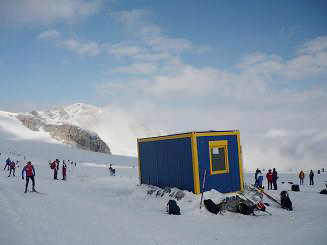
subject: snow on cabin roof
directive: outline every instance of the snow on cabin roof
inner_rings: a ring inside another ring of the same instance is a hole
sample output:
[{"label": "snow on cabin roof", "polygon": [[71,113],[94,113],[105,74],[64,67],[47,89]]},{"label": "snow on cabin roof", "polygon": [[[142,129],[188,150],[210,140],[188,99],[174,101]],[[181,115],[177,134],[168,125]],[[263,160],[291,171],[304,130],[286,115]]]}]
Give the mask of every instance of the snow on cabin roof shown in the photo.
[{"label": "snow on cabin roof", "polygon": [[223,132],[237,132],[240,130],[219,130],[221,131],[213,130],[210,130],[206,131],[192,131],[180,133],[164,135],[155,136],[140,138],[137,139],[139,140],[146,139],[157,138],[166,137],[182,135],[186,134],[190,134],[194,133],[196,134],[209,133],[213,133],[218,132],[216,133]]}]

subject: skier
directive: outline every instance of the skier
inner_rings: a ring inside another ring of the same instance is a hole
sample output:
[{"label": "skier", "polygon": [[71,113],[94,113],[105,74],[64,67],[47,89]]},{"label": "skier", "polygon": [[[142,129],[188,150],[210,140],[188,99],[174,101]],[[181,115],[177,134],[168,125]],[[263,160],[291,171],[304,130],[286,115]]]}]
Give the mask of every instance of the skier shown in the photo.
[{"label": "skier", "polygon": [[58,168],[57,161],[60,161],[57,159],[51,163],[50,168],[54,170],[54,179],[59,179],[57,178]]},{"label": "skier", "polygon": [[260,170],[259,171],[257,174],[257,176],[256,187],[259,188],[263,188],[262,184],[263,182],[263,176]]},{"label": "skier", "polygon": [[16,165],[14,161],[11,161],[10,166],[10,172],[8,176],[9,177],[10,177],[12,172],[13,172],[13,176],[15,176],[15,171]]},{"label": "skier", "polygon": [[11,161],[9,157],[8,157],[6,161],[6,164],[3,170],[4,170],[8,167],[7,171],[8,169],[9,171],[9,168]]},{"label": "skier", "polygon": [[300,184],[301,185],[303,185],[303,183],[305,175],[303,170],[301,170],[299,174]]},{"label": "skier", "polygon": [[259,172],[261,172],[257,167],[255,174],[255,185],[257,185],[257,176]]},{"label": "skier", "polygon": [[275,168],[273,168],[272,178],[272,182],[274,187],[274,190],[277,190],[277,182],[278,176],[277,172]]},{"label": "skier", "polygon": [[33,180],[32,181],[32,191],[35,192],[36,192],[35,187],[35,179],[34,181],[35,172],[34,167],[30,161],[29,160],[23,169],[22,172],[22,178],[24,181],[24,170],[26,173],[26,182],[25,191],[24,193],[28,192],[27,191],[28,186],[29,182],[29,179]]},{"label": "skier", "polygon": [[267,175],[266,173],[266,177],[268,182],[268,190],[271,189],[272,189],[272,174],[271,169],[269,169]]},{"label": "skier", "polygon": [[310,185],[314,185],[314,174],[312,170],[310,170],[309,179],[310,177]]},{"label": "skier", "polygon": [[65,160],[63,160],[62,171],[62,176],[64,177],[61,179],[65,181],[66,179],[66,172],[67,166]]},{"label": "skier", "polygon": [[110,172],[110,176],[115,176],[115,170],[116,169],[112,168],[112,164],[110,164],[109,170]]}]

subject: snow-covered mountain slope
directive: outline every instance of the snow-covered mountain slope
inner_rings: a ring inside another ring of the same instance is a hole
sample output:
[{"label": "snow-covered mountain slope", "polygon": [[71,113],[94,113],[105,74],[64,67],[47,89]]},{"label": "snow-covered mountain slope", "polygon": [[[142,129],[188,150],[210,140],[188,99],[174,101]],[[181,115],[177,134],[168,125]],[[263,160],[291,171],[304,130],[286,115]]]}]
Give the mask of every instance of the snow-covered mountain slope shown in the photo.
[{"label": "snow-covered mountain slope", "polygon": [[90,105],[82,103],[76,103],[67,107],[56,107],[49,111],[36,111],[39,115],[46,123],[55,125],[60,124],[68,123],[79,126],[82,128],[89,128],[92,123],[103,113],[103,109]]},{"label": "snow-covered mountain slope", "polygon": [[67,107],[57,107],[49,111],[40,111],[35,110],[29,113],[19,114],[26,116],[35,118],[38,121],[48,125],[60,125],[64,124],[75,125],[83,129],[88,130],[91,132],[95,132],[109,147],[112,154],[133,156],[137,156],[137,152],[136,139],[139,137],[145,137],[165,134],[165,131],[157,128],[151,128],[144,123],[135,121],[135,118],[121,111],[114,107],[98,108],[94,106],[82,103],[76,103]]},{"label": "snow-covered mountain slope", "polygon": [[60,141],[56,140],[52,137],[47,132],[41,131],[33,131],[24,126],[16,117],[18,113],[12,113],[1,111],[0,112],[0,137],[3,139],[18,141],[22,141],[26,140],[42,142],[49,143],[62,144]]}]

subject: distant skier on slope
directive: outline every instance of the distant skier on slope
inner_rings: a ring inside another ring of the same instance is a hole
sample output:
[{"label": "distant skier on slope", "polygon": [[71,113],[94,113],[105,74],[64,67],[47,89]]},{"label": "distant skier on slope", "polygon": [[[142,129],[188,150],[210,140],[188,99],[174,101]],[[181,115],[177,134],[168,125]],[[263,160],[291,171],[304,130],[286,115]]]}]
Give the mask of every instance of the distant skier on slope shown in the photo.
[{"label": "distant skier on slope", "polygon": [[29,179],[33,180],[32,181],[32,191],[35,192],[36,192],[35,187],[35,179],[34,181],[35,172],[34,167],[30,161],[29,160],[23,169],[22,172],[22,178],[24,181],[24,170],[26,173],[26,179],[25,194],[27,191],[28,186],[29,182]]},{"label": "distant skier on slope", "polygon": [[9,177],[10,177],[12,172],[13,172],[13,176],[15,176],[15,172],[16,164],[14,161],[11,161],[10,166],[10,172],[8,176]]},{"label": "distant skier on slope", "polygon": [[8,157],[5,163],[6,163],[6,164],[3,170],[4,170],[8,167],[7,171],[8,169],[9,171],[9,168],[11,161],[9,157]]},{"label": "distant skier on slope", "polygon": [[111,163],[109,167],[110,175],[111,176],[115,176],[115,170],[112,166],[112,165]]},{"label": "distant skier on slope", "polygon": [[67,166],[65,160],[63,160],[62,171],[62,176],[64,177],[61,179],[65,181],[66,179],[66,174]]},{"label": "distant skier on slope", "polygon": [[57,177],[59,166],[59,159],[57,159],[51,163],[50,168],[54,170],[54,179],[58,179]]}]

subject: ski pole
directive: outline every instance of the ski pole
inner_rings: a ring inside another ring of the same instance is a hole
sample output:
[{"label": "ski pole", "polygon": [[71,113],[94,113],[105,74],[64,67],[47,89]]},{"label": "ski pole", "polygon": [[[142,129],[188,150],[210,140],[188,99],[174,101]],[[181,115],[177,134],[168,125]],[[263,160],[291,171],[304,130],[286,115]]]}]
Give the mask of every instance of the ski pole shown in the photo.
[{"label": "ski pole", "polygon": [[205,168],[203,179],[202,187],[202,191],[200,205],[200,210],[202,206],[203,195],[205,182],[206,173],[206,169]]}]

